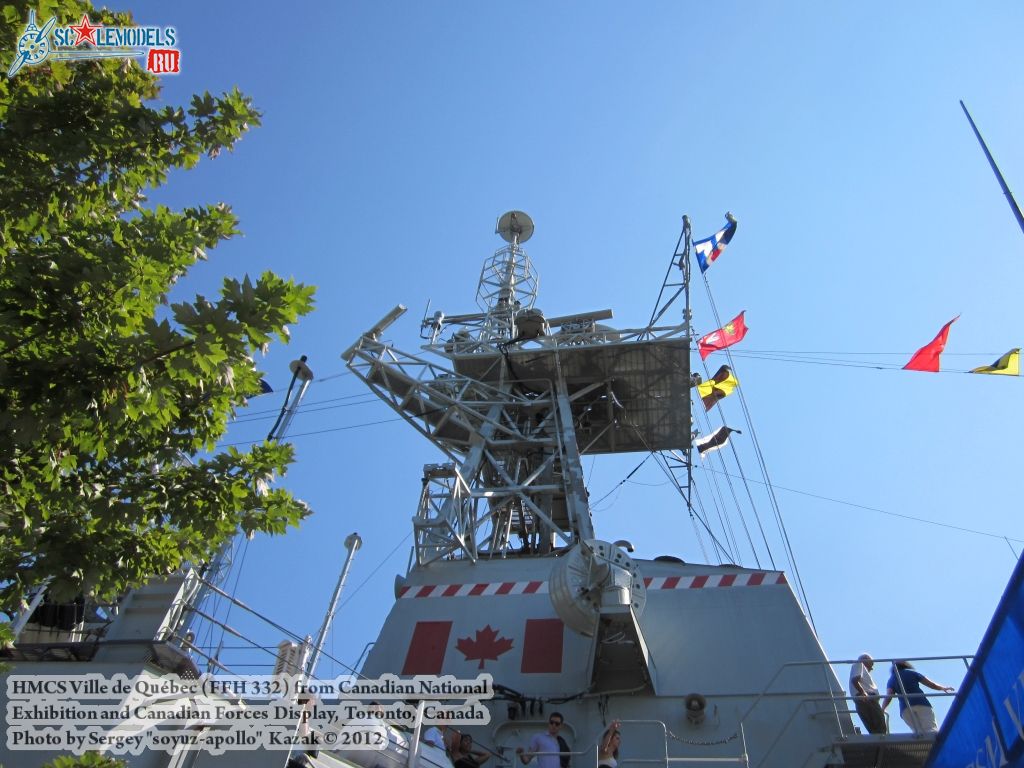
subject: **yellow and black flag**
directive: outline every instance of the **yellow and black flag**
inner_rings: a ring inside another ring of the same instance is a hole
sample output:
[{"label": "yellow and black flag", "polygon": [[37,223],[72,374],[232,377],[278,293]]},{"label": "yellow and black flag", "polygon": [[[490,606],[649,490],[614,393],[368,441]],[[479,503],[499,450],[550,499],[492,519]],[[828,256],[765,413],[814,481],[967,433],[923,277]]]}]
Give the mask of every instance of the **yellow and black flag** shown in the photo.
[{"label": "yellow and black flag", "polygon": [[1020,348],[1014,348],[1002,356],[991,365],[978,367],[971,370],[970,373],[1007,375],[1018,376],[1020,373]]},{"label": "yellow and black flag", "polygon": [[733,392],[738,385],[738,381],[729,366],[723,365],[710,380],[697,385],[698,394],[700,395],[706,411],[711,409],[717,401],[724,398]]}]

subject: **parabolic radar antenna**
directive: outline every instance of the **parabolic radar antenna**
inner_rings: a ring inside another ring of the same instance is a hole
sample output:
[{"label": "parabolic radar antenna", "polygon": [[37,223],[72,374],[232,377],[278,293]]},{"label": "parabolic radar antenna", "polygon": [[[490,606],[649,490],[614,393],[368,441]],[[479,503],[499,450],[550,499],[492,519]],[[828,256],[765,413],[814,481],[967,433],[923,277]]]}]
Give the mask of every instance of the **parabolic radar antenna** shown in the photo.
[{"label": "parabolic radar antenna", "polygon": [[521,211],[509,211],[499,217],[495,230],[507,243],[521,244],[529,240],[534,232],[534,223],[529,215]]}]

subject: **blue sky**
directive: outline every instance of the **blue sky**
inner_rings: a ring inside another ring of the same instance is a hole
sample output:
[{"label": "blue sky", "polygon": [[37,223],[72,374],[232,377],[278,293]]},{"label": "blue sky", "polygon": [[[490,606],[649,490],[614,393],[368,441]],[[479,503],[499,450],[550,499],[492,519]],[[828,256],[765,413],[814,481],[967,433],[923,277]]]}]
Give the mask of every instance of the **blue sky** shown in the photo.
[{"label": "blue sky", "polygon": [[[250,543],[237,582],[238,597],[295,632],[315,635],[343,558],[342,541],[353,530],[364,537],[326,653],[351,665],[374,636],[393,600],[393,579],[406,565],[422,465],[441,456],[410,428],[394,417],[344,372],[339,353],[397,302],[411,309],[388,333],[399,348],[415,352],[425,302],[449,313],[471,311],[481,262],[502,244],[492,233],[496,216],[514,207],[532,214],[538,230],[526,247],[540,275],[540,307],[552,315],[612,307],[617,327],[640,327],[649,316],[686,212],[699,238],[718,230],[728,209],[739,219],[738,234],[707,278],[723,320],[745,309],[750,332],[733,357],[824,649],[831,658],[973,654],[1024,542],[1017,490],[1022,427],[1020,378],[963,375],[1022,342],[1019,294],[1024,270],[1024,242],[957,102],[965,99],[1012,187],[1024,193],[1022,4],[1010,3],[587,3],[353,2],[290,6],[226,3],[134,4],[138,22],[177,27],[183,74],[165,79],[164,100],[183,104],[191,93],[241,87],[264,113],[263,126],[246,136],[234,153],[173,177],[152,199],[179,206],[227,201],[239,215],[245,236],[217,248],[179,289],[210,294],[223,276],[272,270],[318,286],[316,311],[294,328],[291,346],[274,348],[262,364],[271,383],[284,390],[289,360],[306,353],[318,378],[292,428],[299,461],[282,481],[317,512],[297,533]],[[599,537],[632,539],[641,558],[673,553],[690,562],[703,559],[681,501],[651,461],[594,509]],[[957,313],[940,374],[902,372],[898,367]],[[585,460],[592,499],[605,497],[643,457]],[[763,491],[752,485],[777,564],[788,567]],[[716,328],[701,282],[694,285],[694,327],[700,334]],[[735,439],[747,477],[760,479],[747,428]],[[959,684],[957,666],[925,661],[920,668],[942,683]],[[269,420],[236,424],[229,440],[257,439],[271,426]],[[727,424],[744,429],[737,396],[722,405]],[[278,407],[280,394],[253,401],[252,412]],[[280,632],[260,629],[262,643],[276,645]],[[320,674],[345,672],[328,658]]]}]

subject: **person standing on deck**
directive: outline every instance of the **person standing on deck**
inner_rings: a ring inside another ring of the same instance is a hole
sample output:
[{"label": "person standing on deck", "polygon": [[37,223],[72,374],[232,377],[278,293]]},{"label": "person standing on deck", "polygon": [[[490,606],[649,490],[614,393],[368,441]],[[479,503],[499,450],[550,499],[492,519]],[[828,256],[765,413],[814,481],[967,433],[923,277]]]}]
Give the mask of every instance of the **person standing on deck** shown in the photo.
[{"label": "person standing on deck", "polygon": [[935,733],[938,729],[933,708],[921,688],[922,684],[932,689],[952,694],[954,688],[936,683],[914,669],[909,661],[895,661],[893,665],[891,674],[887,684],[887,694],[882,704],[882,711],[886,709],[894,696],[898,696],[901,717],[916,735]]},{"label": "person standing on deck", "polygon": [[424,743],[430,744],[443,750],[450,755],[455,744],[454,742],[457,737],[451,732],[446,724],[431,726],[421,737]]},{"label": "person standing on deck", "polygon": [[868,653],[862,653],[856,662],[852,665],[849,678],[849,689],[858,714],[869,734],[887,734],[885,716],[879,701],[879,691],[870,673],[874,665],[874,660]]},{"label": "person standing on deck", "polygon": [[559,754],[568,751],[567,745],[563,747],[564,742],[559,735],[564,719],[560,713],[553,711],[549,717],[547,732],[535,734],[531,739],[526,751],[521,747],[517,747],[516,752],[524,766],[528,764],[536,755],[538,768],[568,768],[569,762],[569,754]]}]

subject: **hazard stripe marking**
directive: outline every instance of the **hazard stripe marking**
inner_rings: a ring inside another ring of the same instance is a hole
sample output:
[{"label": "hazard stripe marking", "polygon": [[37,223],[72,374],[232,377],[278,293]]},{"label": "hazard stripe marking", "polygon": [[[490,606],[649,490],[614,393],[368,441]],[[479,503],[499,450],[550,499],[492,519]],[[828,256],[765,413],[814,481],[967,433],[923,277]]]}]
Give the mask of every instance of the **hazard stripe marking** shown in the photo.
[{"label": "hazard stripe marking", "polygon": [[[466,584],[426,585],[415,587],[405,586],[399,589],[398,598],[464,597],[547,594],[549,590],[547,581],[522,581]],[[788,583],[783,572],[753,572],[755,573],[657,577],[643,577],[644,585],[650,590],[691,589],[783,585]]]}]

